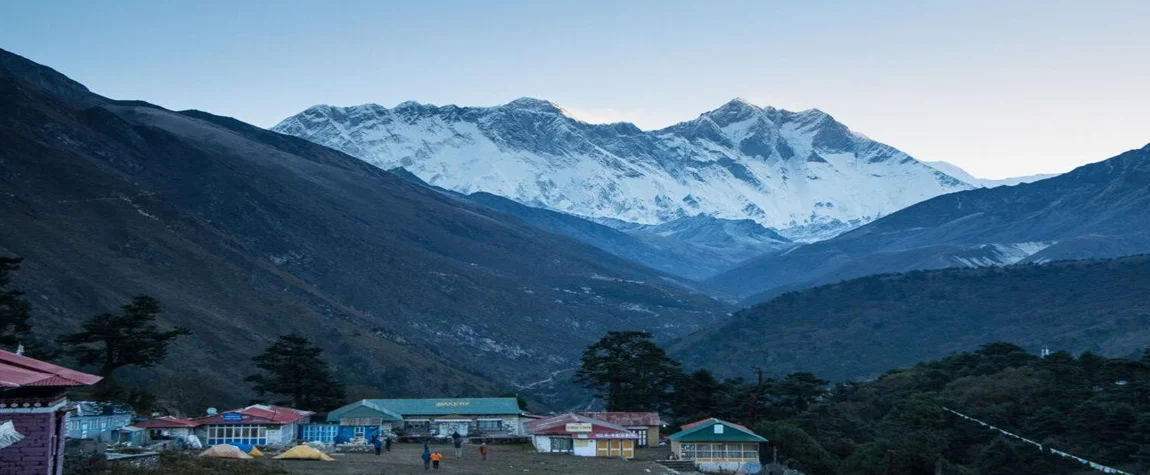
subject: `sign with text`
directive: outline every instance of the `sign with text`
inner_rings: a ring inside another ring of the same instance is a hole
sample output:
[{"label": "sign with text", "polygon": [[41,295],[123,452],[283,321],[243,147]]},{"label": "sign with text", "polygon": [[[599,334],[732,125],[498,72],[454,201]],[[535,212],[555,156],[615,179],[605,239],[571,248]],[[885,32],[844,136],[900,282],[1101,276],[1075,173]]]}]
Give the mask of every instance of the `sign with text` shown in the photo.
[{"label": "sign with text", "polygon": [[222,421],[229,422],[238,422],[242,421],[243,415],[240,413],[230,412],[222,414]]},{"label": "sign with text", "polygon": [[569,433],[583,433],[592,432],[593,428],[593,424],[589,423],[567,423],[565,426],[565,431]]}]

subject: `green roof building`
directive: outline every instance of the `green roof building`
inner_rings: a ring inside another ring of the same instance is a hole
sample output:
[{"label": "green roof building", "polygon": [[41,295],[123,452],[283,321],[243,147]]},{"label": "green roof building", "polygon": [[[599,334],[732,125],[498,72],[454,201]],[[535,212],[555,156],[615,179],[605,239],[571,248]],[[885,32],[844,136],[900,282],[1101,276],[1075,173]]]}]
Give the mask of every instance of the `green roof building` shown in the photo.
[{"label": "green roof building", "polygon": [[366,399],[344,406],[329,413],[326,421],[343,426],[356,426],[381,425],[403,435],[420,435],[447,437],[455,433],[466,436],[515,436],[523,434],[520,408],[516,398],[435,398],[431,399]]},{"label": "green roof building", "polygon": [[745,426],[713,418],[709,418],[683,426],[681,431],[670,436],[672,452],[681,460],[693,460],[699,471],[708,472],[739,473],[757,473],[761,468],[759,456],[760,445],[769,441],[765,438],[756,434]]}]

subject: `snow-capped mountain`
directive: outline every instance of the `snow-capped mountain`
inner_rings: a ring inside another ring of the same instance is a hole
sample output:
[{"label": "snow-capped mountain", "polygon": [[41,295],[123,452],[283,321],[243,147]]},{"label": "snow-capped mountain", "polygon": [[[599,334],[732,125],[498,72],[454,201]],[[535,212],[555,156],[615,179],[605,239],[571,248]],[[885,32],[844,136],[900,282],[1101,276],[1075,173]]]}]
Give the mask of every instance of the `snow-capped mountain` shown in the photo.
[{"label": "snow-capped mountain", "polygon": [[373,104],[352,107],[314,106],[281,122],[272,129],[340,150],[385,169],[403,167],[430,184],[463,193],[488,192],[528,204],[590,218],[608,218],[643,224],[657,224],[701,214],[726,219],[751,219],[793,240],[824,239],[930,197],[974,186],[920,162],[898,150],[853,132],[824,112],[814,109],[798,112],[756,106],[738,98],[693,120],[649,132],[629,123],[591,124],[578,120],[557,105],[544,100],[523,98],[496,107],[437,106],[408,101],[390,109]]},{"label": "snow-capped mountain", "polygon": [[1011,186],[1025,183],[1029,183],[1057,176],[1059,174],[1038,174],[997,179],[976,178],[957,165],[943,161],[929,161],[924,163],[940,171],[967,183],[978,186],[988,188],[992,188],[1000,186]]}]

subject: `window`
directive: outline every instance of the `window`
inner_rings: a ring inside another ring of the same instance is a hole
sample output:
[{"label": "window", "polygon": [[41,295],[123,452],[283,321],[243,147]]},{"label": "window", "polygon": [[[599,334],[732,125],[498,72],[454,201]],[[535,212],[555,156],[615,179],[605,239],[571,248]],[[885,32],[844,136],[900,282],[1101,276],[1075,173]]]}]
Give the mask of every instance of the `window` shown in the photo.
[{"label": "window", "polygon": [[477,423],[477,428],[481,431],[502,431],[502,420],[478,420]]},{"label": "window", "polygon": [[550,440],[550,452],[557,452],[568,453],[573,451],[573,440],[568,438],[558,438],[552,437]]},{"label": "window", "polygon": [[638,446],[643,447],[648,446],[648,429],[644,428],[632,428],[631,431],[639,435]]},{"label": "window", "polygon": [[212,425],[206,426],[206,444],[213,445],[227,443],[236,443],[250,445],[267,445],[267,427],[262,425],[240,424],[242,425]]},{"label": "window", "polygon": [[758,444],[751,443],[749,444],[742,444],[742,458],[745,460],[758,460],[759,450]]}]

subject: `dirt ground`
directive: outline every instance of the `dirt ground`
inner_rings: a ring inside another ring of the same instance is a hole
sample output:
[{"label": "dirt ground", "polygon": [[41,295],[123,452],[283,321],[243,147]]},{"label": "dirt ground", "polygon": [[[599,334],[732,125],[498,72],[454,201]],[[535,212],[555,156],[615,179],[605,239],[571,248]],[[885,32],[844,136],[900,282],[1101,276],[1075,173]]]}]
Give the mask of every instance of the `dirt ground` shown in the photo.
[{"label": "dirt ground", "polygon": [[482,461],[476,445],[465,445],[463,458],[457,460],[449,446],[433,446],[433,450],[439,450],[445,455],[439,471],[424,471],[421,458],[422,446],[418,444],[395,444],[390,452],[377,457],[373,454],[355,453],[330,453],[335,462],[274,460],[262,459],[253,462],[278,466],[294,474],[355,475],[415,475],[439,473],[461,475],[561,474],[586,475],[669,474],[674,473],[652,461],[666,456],[670,451],[665,448],[638,449],[635,460],[624,460],[612,458],[584,457],[562,454],[540,454],[523,445],[504,446],[500,445],[489,445],[489,460]]}]

